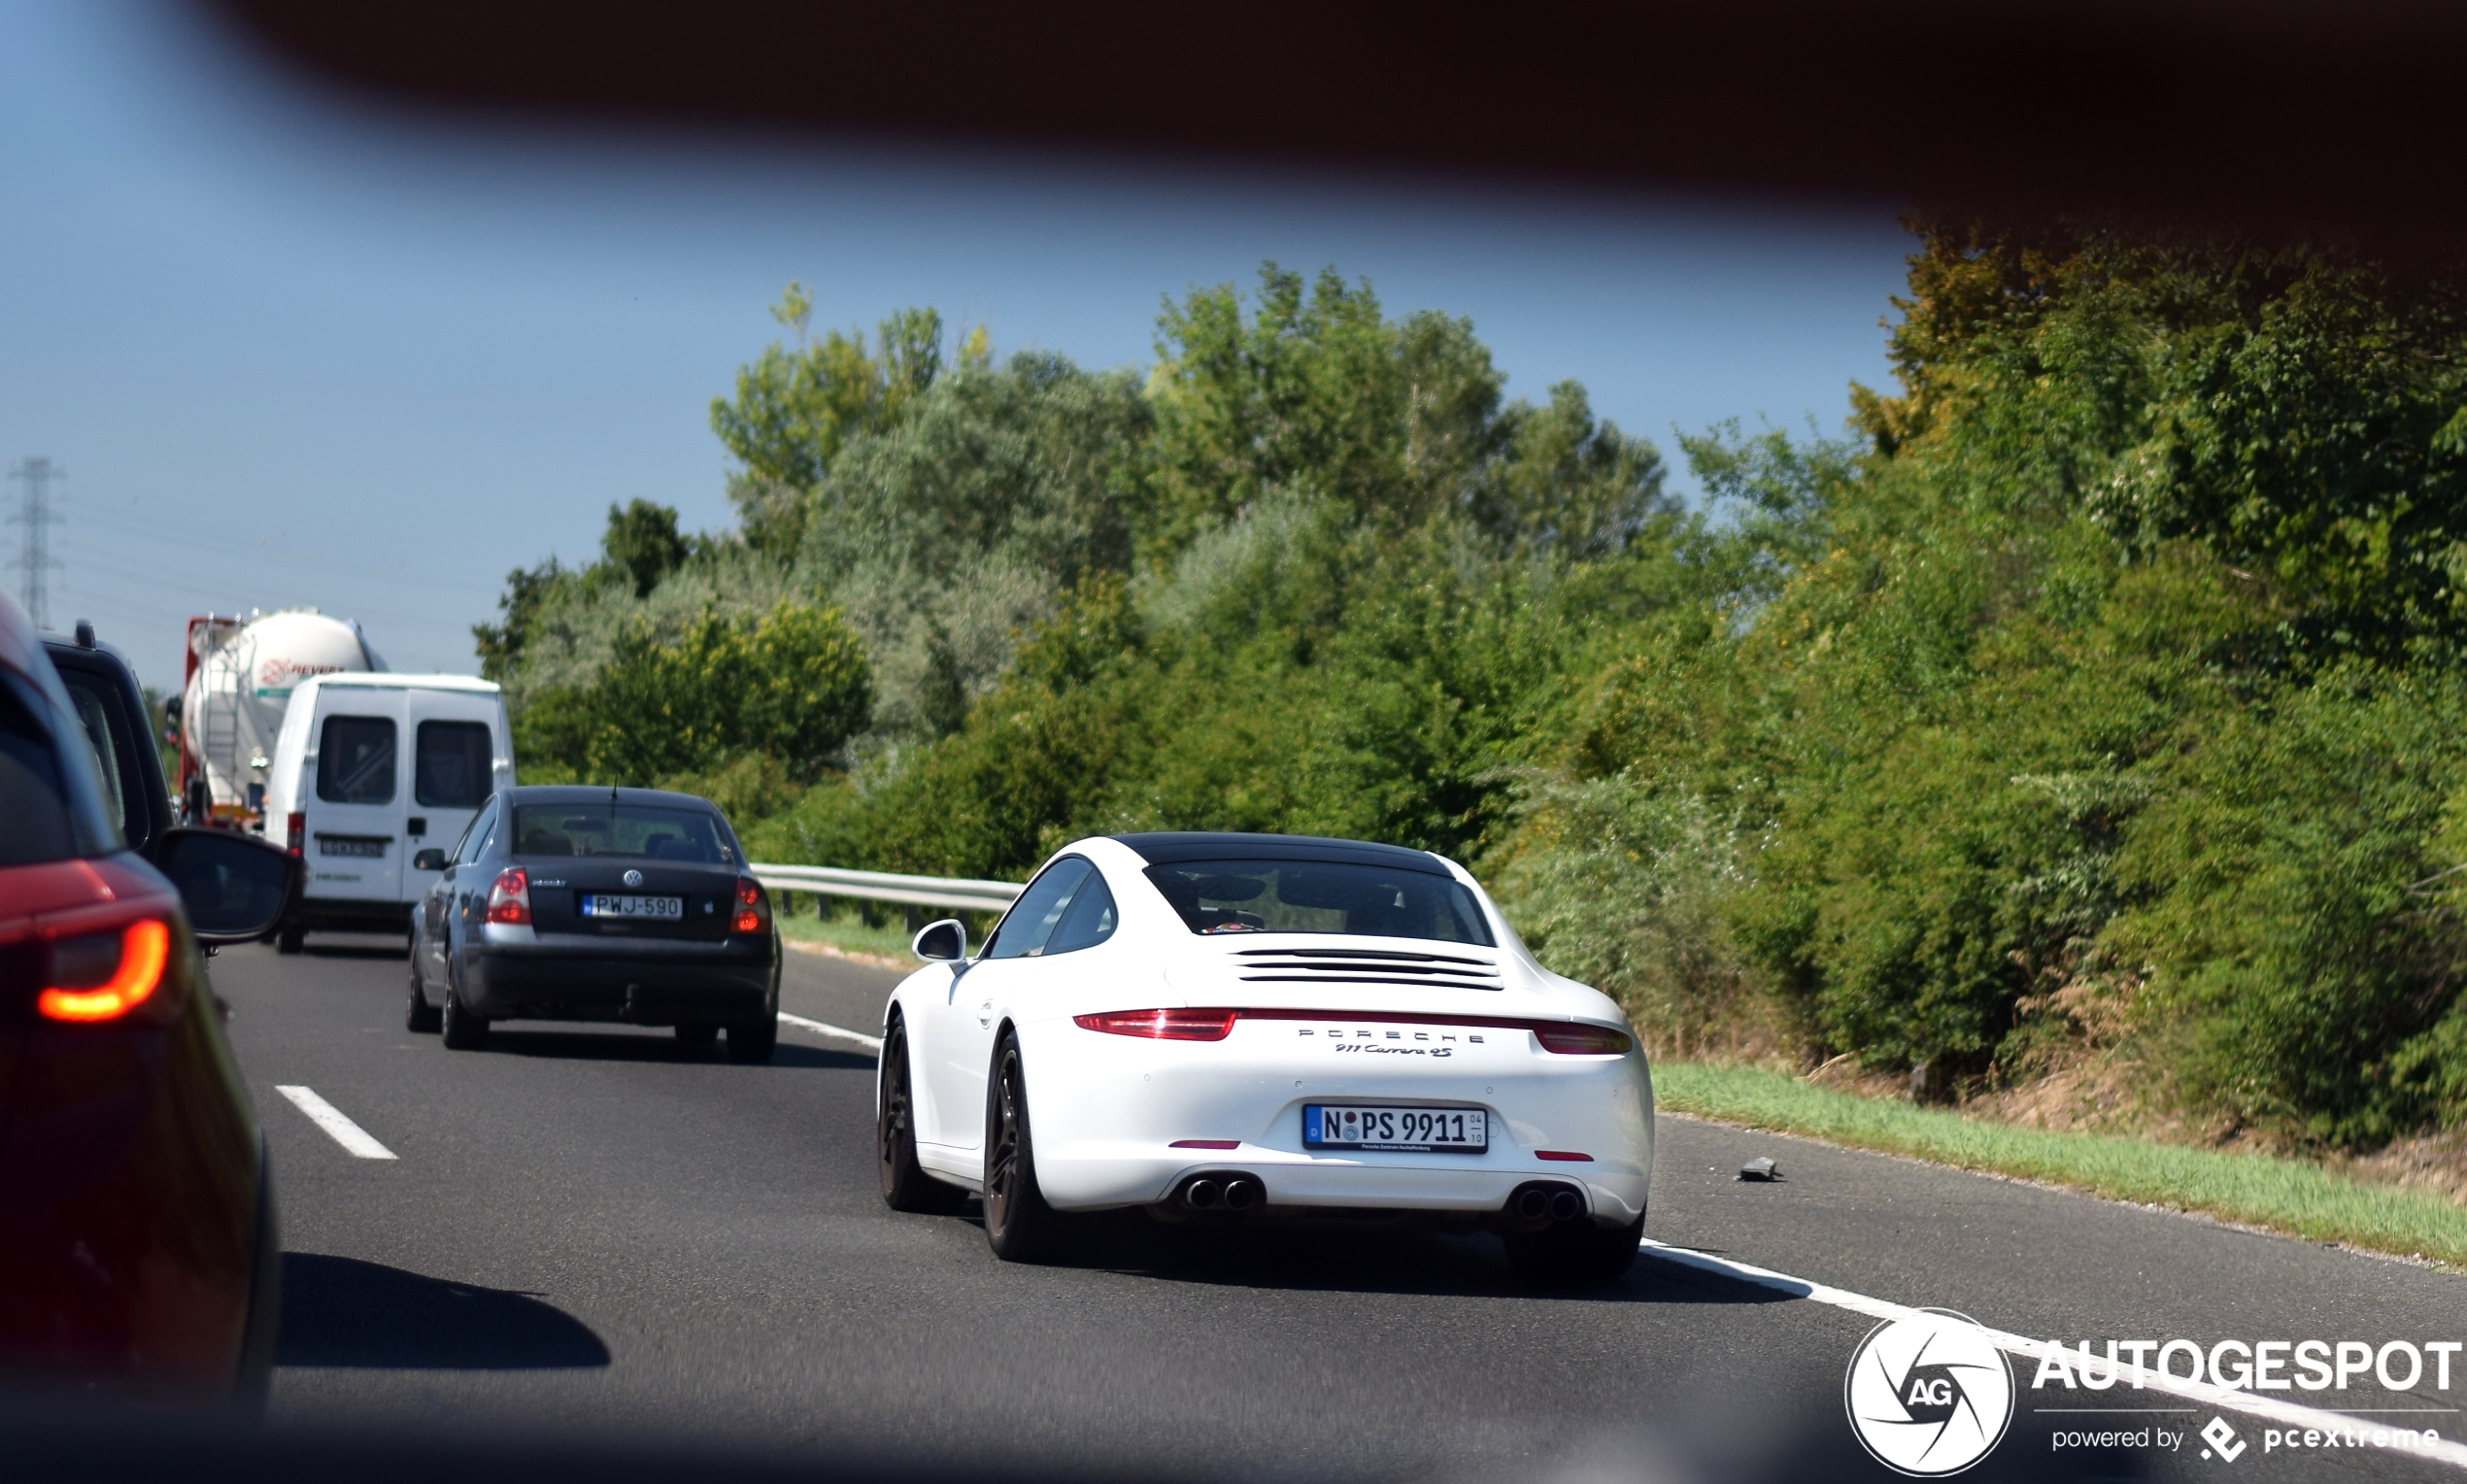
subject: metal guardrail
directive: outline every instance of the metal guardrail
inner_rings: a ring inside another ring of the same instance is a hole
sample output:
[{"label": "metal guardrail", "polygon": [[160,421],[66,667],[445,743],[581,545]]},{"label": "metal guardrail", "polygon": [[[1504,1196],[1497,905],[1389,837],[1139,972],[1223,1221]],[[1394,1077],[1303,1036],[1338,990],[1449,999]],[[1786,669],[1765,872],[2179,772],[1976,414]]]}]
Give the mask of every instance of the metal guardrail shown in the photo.
[{"label": "metal guardrail", "polygon": [[815,866],[751,863],[751,872],[765,888],[913,905],[942,907],[1000,913],[1025,890],[1023,883],[955,878],[939,878]]}]

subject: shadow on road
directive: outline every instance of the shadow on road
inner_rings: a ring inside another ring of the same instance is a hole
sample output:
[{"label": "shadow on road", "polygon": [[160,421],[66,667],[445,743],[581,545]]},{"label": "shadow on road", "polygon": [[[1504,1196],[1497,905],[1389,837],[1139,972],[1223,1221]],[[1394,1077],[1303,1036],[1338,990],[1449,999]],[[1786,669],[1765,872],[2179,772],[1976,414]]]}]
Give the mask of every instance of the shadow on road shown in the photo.
[{"label": "shadow on road", "polygon": [[277,1360],[279,1366],[399,1369],[524,1369],[606,1366],[611,1357],[603,1342],[584,1324],[532,1295],[455,1283],[355,1259],[287,1252],[283,1259],[283,1302]]},{"label": "shadow on road", "polygon": [[[659,1034],[620,1030],[600,1032],[563,1029],[509,1029],[493,1028],[485,1054],[498,1052],[540,1059],[729,1064],[720,1043],[689,1047],[664,1031]],[[783,1038],[767,1066],[873,1070],[874,1057],[794,1044]]]},{"label": "shadow on road", "polygon": [[[1083,1218],[1069,1258],[1054,1265],[1136,1273],[1165,1281],[1301,1292],[1403,1294],[1671,1304],[1765,1305],[1794,1301],[1788,1293],[1641,1256],[1627,1273],[1613,1282],[1564,1288],[1541,1287],[1523,1281],[1508,1265],[1496,1235],[1447,1233],[1370,1224],[1166,1227],[1135,1210]],[[973,1201],[963,1220],[982,1224]]]}]

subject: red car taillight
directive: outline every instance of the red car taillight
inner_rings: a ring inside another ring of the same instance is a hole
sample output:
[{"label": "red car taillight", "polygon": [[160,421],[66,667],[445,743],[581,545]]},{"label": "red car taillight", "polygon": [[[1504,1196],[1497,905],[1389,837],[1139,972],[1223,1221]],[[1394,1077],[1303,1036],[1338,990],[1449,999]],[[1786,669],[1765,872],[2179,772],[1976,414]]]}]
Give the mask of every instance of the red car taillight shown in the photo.
[{"label": "red car taillight", "polygon": [[1325,1010],[1287,1008],[1187,1008],[1135,1010],[1075,1016],[1074,1023],[1083,1029],[1110,1033],[1164,1039],[1220,1040],[1229,1036],[1234,1023],[1241,1019],[1461,1027],[1532,1032],[1545,1051],[1566,1055],[1625,1055],[1634,1043],[1624,1031],[1594,1024],[1438,1013]]},{"label": "red car taillight", "polygon": [[532,921],[526,871],[520,866],[503,870],[491,886],[486,911],[486,921],[490,924],[528,926]]},{"label": "red car taillight", "polygon": [[1073,1023],[1083,1029],[1114,1034],[1162,1039],[1216,1041],[1226,1038],[1242,1012],[1233,1009],[1180,1009],[1162,1008],[1154,1009],[1076,1015]]},{"label": "red car taillight", "polygon": [[116,932],[94,933],[60,939],[51,945],[51,981],[37,996],[37,1012],[51,1020],[84,1023],[117,1020],[150,998],[161,982],[169,956],[171,933],[165,922],[144,918]]},{"label": "red car taillight", "polygon": [[748,876],[738,879],[736,887],[736,905],[730,931],[737,933],[756,933],[767,931],[771,921],[771,915],[765,893],[759,882]]},{"label": "red car taillight", "polygon": [[1534,1022],[1529,1025],[1545,1051],[1567,1055],[1623,1055],[1630,1049],[1631,1041],[1625,1033],[1601,1026],[1584,1023],[1557,1022]]},{"label": "red car taillight", "polygon": [[306,831],[305,825],[306,817],[304,812],[290,812],[287,820],[287,841],[289,854],[296,858],[303,857]]}]

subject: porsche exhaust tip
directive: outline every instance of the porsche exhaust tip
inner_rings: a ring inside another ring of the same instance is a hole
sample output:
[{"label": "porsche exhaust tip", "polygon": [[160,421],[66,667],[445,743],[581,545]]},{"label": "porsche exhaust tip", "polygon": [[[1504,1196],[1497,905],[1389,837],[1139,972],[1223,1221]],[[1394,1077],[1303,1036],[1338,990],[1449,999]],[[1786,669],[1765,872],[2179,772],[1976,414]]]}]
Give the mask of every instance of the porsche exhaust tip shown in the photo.
[{"label": "porsche exhaust tip", "polygon": [[1588,1205],[1583,1194],[1572,1186],[1553,1181],[1538,1181],[1520,1186],[1510,1194],[1501,1217],[1512,1230],[1538,1231],[1557,1223],[1575,1221],[1587,1217]]},{"label": "porsche exhaust tip", "polygon": [[1258,1177],[1243,1171],[1218,1170],[1196,1173],[1183,1180],[1174,1193],[1172,1202],[1184,1211],[1216,1214],[1242,1214],[1256,1211],[1265,1205],[1265,1189]]},{"label": "porsche exhaust tip", "polygon": [[1238,1212],[1251,1209],[1260,1203],[1263,1193],[1258,1181],[1245,1177],[1240,1177],[1226,1181],[1220,1198],[1226,1209]]},{"label": "porsche exhaust tip", "polygon": [[1216,1180],[1205,1177],[1190,1180],[1183,1188],[1182,1197],[1184,1205],[1194,1210],[1208,1210],[1217,1208],[1222,1197],[1222,1188]]},{"label": "porsche exhaust tip", "polygon": [[1548,1201],[1549,1214],[1555,1221],[1571,1221],[1584,1213],[1584,1204],[1574,1192],[1563,1189],[1551,1197]]},{"label": "porsche exhaust tip", "polygon": [[1527,1220],[1538,1221],[1550,1214],[1551,1200],[1549,1194],[1538,1188],[1529,1187],[1518,1193],[1514,1205],[1515,1214]]}]

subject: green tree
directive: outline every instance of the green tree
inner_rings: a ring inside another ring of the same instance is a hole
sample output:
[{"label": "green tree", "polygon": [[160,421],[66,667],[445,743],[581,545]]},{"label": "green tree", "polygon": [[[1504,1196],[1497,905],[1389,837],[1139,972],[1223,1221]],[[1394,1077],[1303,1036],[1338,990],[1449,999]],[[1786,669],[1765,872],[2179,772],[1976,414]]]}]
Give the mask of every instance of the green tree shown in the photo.
[{"label": "green tree", "polygon": [[679,533],[677,510],[637,498],[622,509],[612,502],[602,542],[603,561],[629,582],[635,597],[647,597],[666,574],[684,563],[693,551],[693,542]]}]

